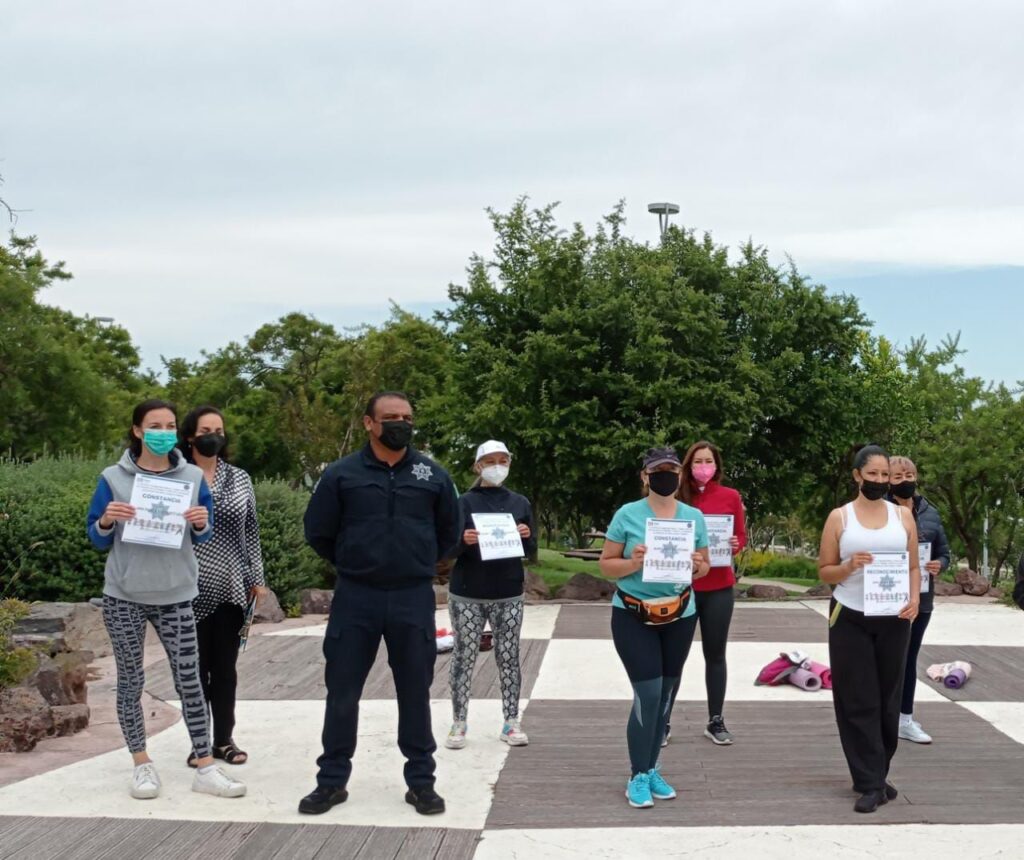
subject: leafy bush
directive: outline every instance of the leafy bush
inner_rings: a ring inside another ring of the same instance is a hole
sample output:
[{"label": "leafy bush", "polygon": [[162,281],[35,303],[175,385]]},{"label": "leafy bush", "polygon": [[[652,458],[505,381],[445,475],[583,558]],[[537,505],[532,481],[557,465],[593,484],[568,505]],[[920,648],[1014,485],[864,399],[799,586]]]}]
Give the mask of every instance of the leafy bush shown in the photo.
[{"label": "leafy bush", "polygon": [[742,553],[739,560],[739,569],[745,576],[781,579],[785,578],[796,579],[818,579],[818,566],[816,560],[805,556],[780,556],[773,553],[747,550]]},{"label": "leafy bush", "polygon": [[333,568],[317,556],[305,542],[303,527],[303,515],[310,495],[305,491],[292,489],[285,481],[266,480],[255,483],[255,489],[267,586],[274,590],[283,606],[292,606],[298,602],[298,591],[307,587],[333,588],[335,574]]},{"label": "leafy bush", "polygon": [[[68,456],[42,458],[27,464],[0,459],[0,595],[17,597],[30,601],[85,601],[102,593],[106,553],[94,549],[86,534],[86,513],[101,470],[114,461],[114,455],[89,458]],[[309,496],[308,491],[291,489],[284,481],[258,481],[255,486],[267,583],[285,606],[298,602],[298,590],[307,587],[333,587],[333,570],[305,545],[302,518]]]},{"label": "leafy bush", "polygon": [[13,646],[10,636],[16,622],[28,614],[30,608],[24,602],[13,599],[0,600],[0,689],[18,684],[34,670],[37,664],[37,656],[31,649]]}]

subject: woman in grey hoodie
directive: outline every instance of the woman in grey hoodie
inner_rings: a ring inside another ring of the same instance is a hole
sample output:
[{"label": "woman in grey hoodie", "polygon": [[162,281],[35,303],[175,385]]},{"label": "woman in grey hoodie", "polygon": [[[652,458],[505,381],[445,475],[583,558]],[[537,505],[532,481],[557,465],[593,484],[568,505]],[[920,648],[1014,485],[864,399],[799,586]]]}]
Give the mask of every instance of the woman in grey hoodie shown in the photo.
[{"label": "woman in grey hoodie", "polygon": [[[153,625],[166,652],[181,703],[183,716],[198,760],[192,791],[235,798],[244,795],[247,787],[216,767],[211,753],[206,703],[199,678],[197,636],[191,601],[197,596],[198,570],[193,545],[208,539],[212,532],[212,496],[200,469],[186,461],[176,449],[177,419],[174,404],[152,398],[134,408],[127,448],[118,463],[102,471],[87,517],[89,538],[96,547],[107,551],[102,615],[112,644],[117,670],[117,709],[121,729],[135,765],[131,793],[137,799],[157,797],[162,783],[146,750],[146,733],[141,701],[144,684],[143,654],[147,622]],[[152,488],[148,499],[136,497],[137,506],[131,502],[137,477],[154,478],[156,491],[162,486],[169,492],[164,499]],[[174,514],[175,500],[187,496],[188,506],[179,514]]]}]

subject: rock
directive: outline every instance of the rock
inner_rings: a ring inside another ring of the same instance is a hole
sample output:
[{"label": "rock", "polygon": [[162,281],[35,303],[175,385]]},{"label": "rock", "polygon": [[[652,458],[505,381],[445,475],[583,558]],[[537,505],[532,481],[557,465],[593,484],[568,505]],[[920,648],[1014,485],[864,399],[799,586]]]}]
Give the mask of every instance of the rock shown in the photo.
[{"label": "rock", "polygon": [[112,652],[100,609],[89,603],[36,603],[31,605],[30,614],[16,623],[11,637],[15,645],[41,646],[51,655],[66,651],[90,651],[97,657],[109,656]]},{"label": "rock", "polygon": [[89,706],[82,703],[51,707],[52,724],[51,735],[61,737],[72,735],[87,728],[89,724],[90,714]]},{"label": "rock", "polygon": [[59,654],[55,657],[40,655],[40,662],[34,673],[25,680],[24,685],[37,689],[45,701],[52,706],[65,706],[75,704],[83,704],[87,702],[87,682],[89,678],[89,665],[93,659],[93,653],[85,651]]},{"label": "rock", "polygon": [[333,597],[333,592],[325,589],[319,589],[310,588],[299,591],[300,603],[300,610],[303,615],[309,614],[324,615],[329,614]]},{"label": "rock", "polygon": [[266,623],[281,623],[285,618],[285,614],[280,605],[277,596],[272,590],[268,589],[266,595],[258,600],[253,619],[253,624]]},{"label": "rock", "polygon": [[40,739],[53,731],[53,718],[50,707],[36,688],[24,686],[18,686],[0,690],[0,752],[26,752],[32,750]]},{"label": "rock", "polygon": [[439,607],[446,607],[448,603],[448,586],[446,585],[434,584],[433,587],[435,595],[435,605]]},{"label": "rock", "polygon": [[963,589],[959,584],[947,582],[943,580],[933,579],[933,587],[934,595],[942,597],[947,596],[958,596],[964,593]]},{"label": "rock", "polygon": [[582,601],[610,600],[616,589],[615,585],[606,579],[585,573],[577,573],[570,578],[558,591],[556,595],[559,599]]},{"label": "rock", "polygon": [[986,596],[996,599],[1000,599],[1004,597],[1004,593],[1003,589],[991,587],[987,593]]},{"label": "rock", "polygon": [[747,597],[761,599],[783,599],[788,596],[786,590],[780,586],[763,584],[753,584],[747,590]]},{"label": "rock", "polygon": [[976,596],[983,596],[989,591],[990,585],[986,579],[976,572],[968,569],[957,570],[954,576],[955,581],[963,588],[963,593],[967,595]]},{"label": "rock", "polygon": [[821,582],[811,587],[808,591],[804,593],[804,596],[809,597],[830,597],[832,594],[832,588],[827,583]]},{"label": "rock", "polygon": [[524,589],[526,599],[543,600],[550,598],[550,589],[543,577],[528,568],[525,572]]}]

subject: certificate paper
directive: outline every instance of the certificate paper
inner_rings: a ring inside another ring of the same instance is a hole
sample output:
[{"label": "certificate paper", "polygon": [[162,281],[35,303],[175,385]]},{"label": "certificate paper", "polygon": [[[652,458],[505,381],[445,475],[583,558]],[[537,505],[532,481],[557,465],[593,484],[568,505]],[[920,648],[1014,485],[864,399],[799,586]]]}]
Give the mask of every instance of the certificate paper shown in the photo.
[{"label": "certificate paper", "polygon": [[863,567],[864,591],[864,611],[866,616],[896,616],[909,601],[910,583],[909,552],[873,552],[873,562]]},{"label": "certificate paper", "polygon": [[732,567],[732,555],[731,540],[734,535],[734,515],[711,515],[705,514],[704,517],[708,533],[710,562],[712,567]]},{"label": "certificate paper", "polygon": [[919,561],[921,580],[920,593],[924,594],[929,592],[931,583],[931,576],[925,568],[926,564],[931,561],[932,550],[932,546],[931,542],[919,543]]},{"label": "certificate paper", "polygon": [[513,515],[509,513],[475,513],[471,515],[475,528],[479,533],[479,546],[481,557],[483,561],[508,558],[522,558],[525,554],[523,544]]},{"label": "certificate paper", "polygon": [[695,523],[690,520],[648,518],[646,522],[645,545],[647,549],[644,559],[642,581],[650,583],[664,583],[688,585],[692,583],[693,573],[692,555],[695,549]]},{"label": "certificate paper", "polygon": [[181,515],[191,506],[193,482],[176,480],[141,474],[136,474],[129,504],[136,508],[136,517],[124,523],[121,539],[125,542],[176,549],[181,547],[188,524]]}]

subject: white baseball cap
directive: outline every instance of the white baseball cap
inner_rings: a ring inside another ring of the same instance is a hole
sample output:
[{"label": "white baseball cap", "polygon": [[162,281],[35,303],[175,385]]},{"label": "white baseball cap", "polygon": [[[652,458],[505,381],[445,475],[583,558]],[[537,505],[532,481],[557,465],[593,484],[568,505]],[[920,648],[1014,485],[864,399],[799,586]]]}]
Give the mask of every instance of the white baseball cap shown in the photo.
[{"label": "white baseball cap", "polygon": [[511,453],[503,442],[495,440],[488,440],[480,445],[477,449],[476,453],[475,462],[490,454],[501,453],[505,454],[511,457]]}]

